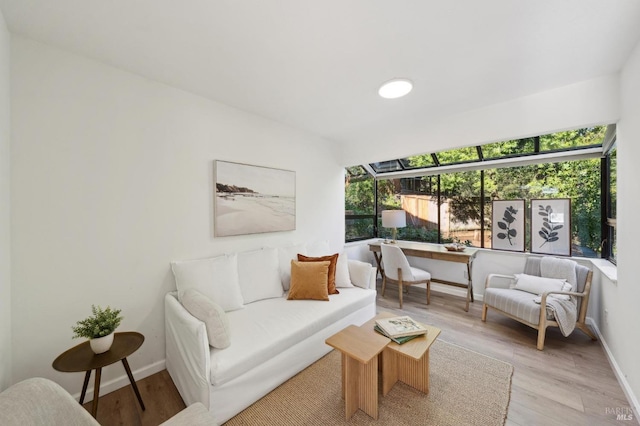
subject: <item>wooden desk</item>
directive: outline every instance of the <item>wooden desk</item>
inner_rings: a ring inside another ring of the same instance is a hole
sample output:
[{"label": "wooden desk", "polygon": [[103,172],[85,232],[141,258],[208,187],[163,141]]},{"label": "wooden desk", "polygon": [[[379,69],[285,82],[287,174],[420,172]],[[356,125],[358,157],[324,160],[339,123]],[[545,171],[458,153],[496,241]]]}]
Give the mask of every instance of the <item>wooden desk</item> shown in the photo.
[{"label": "wooden desk", "polygon": [[[436,260],[466,264],[468,281],[467,284],[434,278],[432,272],[432,277],[431,281],[467,289],[467,293],[465,311],[468,312],[469,308],[469,303],[474,301],[473,297],[472,278],[472,263],[479,249],[468,247],[462,252],[458,252],[448,251],[443,245],[430,243],[425,243],[405,241],[398,241],[397,244],[406,256],[418,257]],[[384,272],[382,265],[381,245],[381,241],[369,244],[369,250],[373,252],[376,262],[378,271],[382,276]]]}]

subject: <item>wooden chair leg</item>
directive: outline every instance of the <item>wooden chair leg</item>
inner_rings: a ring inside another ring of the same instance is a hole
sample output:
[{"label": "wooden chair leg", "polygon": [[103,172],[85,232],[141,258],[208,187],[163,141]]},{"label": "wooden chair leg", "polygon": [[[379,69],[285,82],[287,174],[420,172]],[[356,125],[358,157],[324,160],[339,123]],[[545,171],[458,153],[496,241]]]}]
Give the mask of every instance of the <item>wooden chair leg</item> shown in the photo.
[{"label": "wooden chair leg", "polygon": [[481,319],[483,322],[487,322],[486,321],[488,306],[487,304],[483,303],[482,314]]},{"label": "wooden chair leg", "polygon": [[427,305],[431,304],[430,303],[430,281],[431,280],[427,281],[426,287]]},{"label": "wooden chair leg", "polygon": [[576,323],[576,327],[579,329],[594,341],[598,340],[594,333],[590,330],[586,324],[582,323]]},{"label": "wooden chair leg", "polygon": [[546,326],[540,326],[538,330],[537,347],[538,350],[542,351],[544,347],[544,343],[546,332]]},{"label": "wooden chair leg", "polygon": [[386,286],[386,275],[383,274],[382,287],[382,297],[384,297]]},{"label": "wooden chair leg", "polygon": [[398,283],[399,295],[399,299],[400,309],[402,309],[403,301],[403,278],[402,269],[398,267]]}]

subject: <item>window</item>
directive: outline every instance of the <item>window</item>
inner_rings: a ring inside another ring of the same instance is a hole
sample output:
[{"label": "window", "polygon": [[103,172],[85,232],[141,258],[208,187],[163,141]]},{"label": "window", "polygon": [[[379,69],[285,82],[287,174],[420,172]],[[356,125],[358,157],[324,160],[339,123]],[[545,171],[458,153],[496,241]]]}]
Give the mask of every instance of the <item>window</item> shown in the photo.
[{"label": "window", "polygon": [[[605,133],[615,139],[615,126],[599,126],[535,137],[491,143],[484,145],[415,156],[370,164],[375,176],[368,176],[361,182],[369,182],[366,186],[354,177],[347,184],[346,194],[347,218],[347,241],[371,237],[389,237],[392,231],[381,227],[381,210],[401,208],[407,212],[407,227],[398,230],[399,239],[442,243],[456,241],[479,247],[491,248],[491,200],[525,199],[527,203],[533,198],[570,198],[572,209],[571,238],[574,256],[615,258],[615,178],[616,154],[614,146],[607,157],[607,188],[604,188],[605,162],[600,160]],[[544,162],[532,163],[536,156],[547,153]],[[501,159],[497,169],[486,161]],[[438,172],[440,166],[447,166],[448,173]],[[530,247],[530,235],[526,235],[526,246]],[[548,153],[553,153],[554,157],[549,161]]]},{"label": "window", "polygon": [[345,237],[346,241],[353,241],[375,237],[377,233],[375,226],[375,193],[376,183],[373,177],[367,173],[363,167],[359,166],[356,166],[347,168],[345,176]]},{"label": "window", "polygon": [[603,217],[603,257],[608,258],[611,262],[616,263],[617,257],[617,240],[616,236],[617,224],[617,209],[616,205],[617,201],[617,146],[614,144],[607,154],[604,160],[603,175],[603,189],[606,194],[604,198],[605,208],[605,213]]},{"label": "window", "polygon": [[411,156],[412,157],[404,158],[399,160],[405,169],[411,169],[428,167],[432,167],[436,165],[433,157],[430,153],[425,155]]},{"label": "window", "polygon": [[452,150],[443,151],[435,154],[439,165],[459,164],[479,160],[478,151],[476,147],[468,147]]},{"label": "window", "polygon": [[540,136],[540,152],[553,151],[587,147],[592,146],[601,146],[607,127],[605,126],[596,126],[598,127],[587,128],[569,131]]},{"label": "window", "polygon": [[505,158],[530,154],[535,153],[539,138],[525,138],[527,139],[512,140],[487,144],[482,146],[482,151],[483,159],[487,160],[492,159]]}]

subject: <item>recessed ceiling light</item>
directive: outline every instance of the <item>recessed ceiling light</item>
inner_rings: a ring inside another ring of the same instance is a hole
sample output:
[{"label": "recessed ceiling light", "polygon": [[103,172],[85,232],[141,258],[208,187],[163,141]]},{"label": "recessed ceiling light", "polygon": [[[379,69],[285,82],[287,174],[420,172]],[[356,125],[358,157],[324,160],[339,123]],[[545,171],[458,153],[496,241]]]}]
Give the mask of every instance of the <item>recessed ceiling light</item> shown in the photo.
[{"label": "recessed ceiling light", "polygon": [[402,97],[408,94],[412,89],[413,85],[411,81],[407,79],[393,79],[386,82],[380,87],[378,92],[381,97],[388,99],[393,99]]}]

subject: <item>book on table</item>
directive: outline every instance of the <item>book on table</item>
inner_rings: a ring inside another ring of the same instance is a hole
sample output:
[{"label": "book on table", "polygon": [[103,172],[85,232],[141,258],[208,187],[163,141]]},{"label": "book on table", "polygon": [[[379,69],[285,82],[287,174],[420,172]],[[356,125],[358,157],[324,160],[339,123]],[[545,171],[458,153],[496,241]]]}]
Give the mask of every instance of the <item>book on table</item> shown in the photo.
[{"label": "book on table", "polygon": [[397,317],[385,318],[376,320],[376,325],[390,338],[396,338],[410,336],[417,336],[426,334],[427,330],[423,325],[415,321],[408,316],[399,316]]},{"label": "book on table", "polygon": [[396,338],[388,336],[378,325],[374,325],[374,330],[380,334],[388,338],[394,342],[400,345],[401,345],[415,338],[422,336],[422,334],[418,334],[409,336],[399,337]]}]

